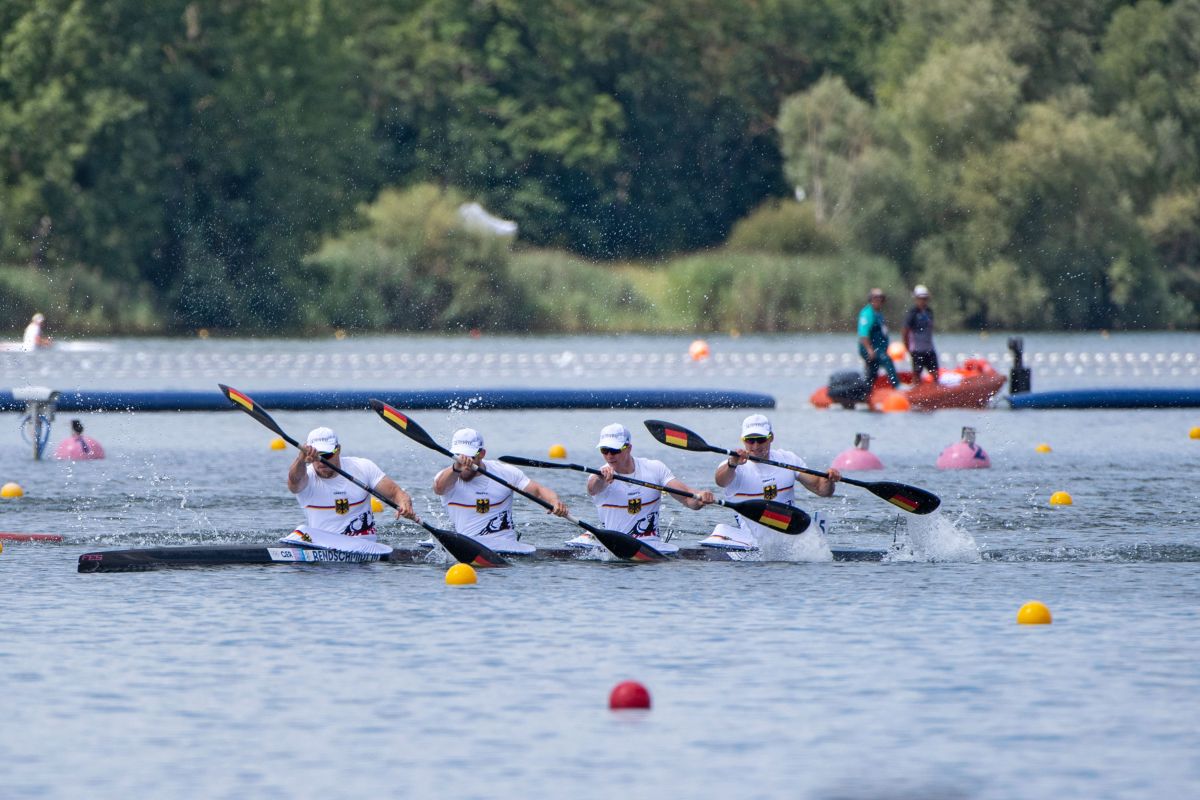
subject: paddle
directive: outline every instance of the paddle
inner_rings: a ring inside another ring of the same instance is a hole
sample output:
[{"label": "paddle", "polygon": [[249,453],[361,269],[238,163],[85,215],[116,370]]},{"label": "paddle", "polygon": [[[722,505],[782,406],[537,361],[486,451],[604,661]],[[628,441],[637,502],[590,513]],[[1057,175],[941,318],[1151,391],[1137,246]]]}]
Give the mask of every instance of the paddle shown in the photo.
[{"label": "paddle", "polygon": [[[508,562],[498,554],[478,542],[457,533],[436,528],[422,521],[416,523],[429,532],[457,561],[481,567],[505,566]],[[279,436],[287,443],[299,449],[301,445],[286,433],[261,406],[246,394],[223,384],[218,384],[225,396],[236,406]],[[365,490],[392,508],[396,508],[395,502],[364,484],[323,457],[318,456],[321,462],[338,474]]]},{"label": "paddle", "polygon": [[[864,488],[881,498],[906,511],[916,514],[929,514],[940,506],[940,498],[924,489],[896,482],[884,481],[869,482],[842,477],[841,482]],[[734,456],[734,451],[711,445],[696,433],[676,424],[657,420],[646,420],[644,424],[655,439],[669,446],[699,452],[713,452]],[[749,455],[749,460],[816,476],[827,477],[827,473]]]},{"label": "paddle", "polygon": [[[716,502],[751,520],[772,528],[781,533],[796,535],[804,532],[812,522],[810,516],[801,509],[773,501],[754,500],[734,502],[717,498]],[[602,474],[599,470],[581,465],[552,463],[512,456],[501,456],[500,461],[520,466],[581,471],[598,476]],[[697,498],[696,494],[664,485],[647,482],[616,473],[614,479],[686,497]]]},{"label": "paddle", "polygon": [[[666,559],[666,555],[630,535],[616,531],[598,528],[569,516],[566,519],[592,534],[598,541],[618,558],[646,562]],[[415,441],[452,459],[454,455],[435,440],[418,424],[402,412],[379,400],[371,399],[368,403],[387,424]],[[487,477],[549,510],[553,506],[536,495],[520,489],[503,479],[481,468],[481,472]]]}]

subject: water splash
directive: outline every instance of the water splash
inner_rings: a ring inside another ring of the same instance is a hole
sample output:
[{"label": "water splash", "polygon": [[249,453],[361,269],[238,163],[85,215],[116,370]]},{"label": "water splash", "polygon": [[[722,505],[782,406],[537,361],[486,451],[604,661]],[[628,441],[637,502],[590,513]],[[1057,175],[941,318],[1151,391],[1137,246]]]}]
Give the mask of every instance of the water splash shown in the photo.
[{"label": "water splash", "polygon": [[981,561],[981,549],[965,526],[963,517],[953,520],[943,516],[939,510],[929,515],[906,515],[903,519],[903,529],[892,549],[884,558],[884,562],[896,563],[907,562],[960,562],[965,563]]}]

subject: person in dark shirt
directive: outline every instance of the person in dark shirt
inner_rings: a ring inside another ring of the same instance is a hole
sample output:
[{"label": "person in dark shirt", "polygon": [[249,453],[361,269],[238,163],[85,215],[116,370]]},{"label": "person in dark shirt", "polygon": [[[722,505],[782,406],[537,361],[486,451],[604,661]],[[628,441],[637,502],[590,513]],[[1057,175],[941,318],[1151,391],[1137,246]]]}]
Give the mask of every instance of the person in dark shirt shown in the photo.
[{"label": "person in dark shirt", "polygon": [[907,312],[904,323],[903,338],[911,356],[914,383],[919,382],[923,371],[927,369],[936,383],[939,376],[939,368],[938,357],[933,342],[934,312],[929,306],[930,292],[924,285],[917,285],[913,291],[914,304]]}]

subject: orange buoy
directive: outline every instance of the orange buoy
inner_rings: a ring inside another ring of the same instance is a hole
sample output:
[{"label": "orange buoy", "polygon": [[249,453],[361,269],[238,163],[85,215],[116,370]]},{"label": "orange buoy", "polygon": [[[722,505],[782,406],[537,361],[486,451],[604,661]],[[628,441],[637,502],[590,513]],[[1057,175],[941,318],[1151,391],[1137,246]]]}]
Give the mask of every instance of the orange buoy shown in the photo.
[{"label": "orange buoy", "polygon": [[710,354],[710,350],[706,341],[702,339],[697,339],[692,342],[688,351],[690,358],[694,361],[701,361],[707,359]]}]

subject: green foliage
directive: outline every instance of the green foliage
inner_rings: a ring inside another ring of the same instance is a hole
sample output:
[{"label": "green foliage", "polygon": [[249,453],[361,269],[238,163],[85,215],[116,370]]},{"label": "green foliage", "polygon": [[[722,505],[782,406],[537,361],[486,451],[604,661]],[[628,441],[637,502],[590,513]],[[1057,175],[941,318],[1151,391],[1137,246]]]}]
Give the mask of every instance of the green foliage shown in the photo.
[{"label": "green foliage", "polygon": [[820,223],[816,217],[816,207],[814,203],[774,199],[766,202],[747,217],[740,221],[731,233],[726,245],[729,250],[737,252],[753,252],[783,255],[818,254],[830,254],[839,249],[839,242],[830,226]]},{"label": "green foliage", "polygon": [[702,331],[726,330],[793,331],[851,330],[870,287],[879,286],[895,296],[906,296],[900,276],[893,264],[878,257],[849,252],[834,255],[793,257],[716,252],[675,260],[668,266],[669,290],[668,302],[689,330]]},{"label": "green foliage", "polygon": [[301,299],[306,323],[313,328],[337,327],[366,330],[419,330],[485,327],[505,330],[522,329],[537,317],[531,295],[536,287],[514,279],[509,270],[509,239],[475,232],[463,226],[458,210],[463,198],[457,193],[422,184],[404,192],[387,191],[362,212],[367,224],[362,229],[328,241],[306,262],[306,291]]},{"label": "green foliage", "polygon": [[161,332],[163,319],[153,305],[153,295],[148,286],[124,284],[107,279],[96,271],[79,266],[52,271],[13,266],[0,266],[0,325],[6,330],[21,331],[35,312],[42,312],[47,316],[46,330],[51,336],[74,335],[141,334]]},{"label": "green foliage", "polygon": [[637,331],[650,332],[672,329],[675,321],[651,301],[648,293],[632,278],[604,265],[585,261],[559,251],[535,250],[515,253],[512,258],[511,275],[514,281],[527,289],[536,308],[525,329],[579,333],[602,331]]}]

